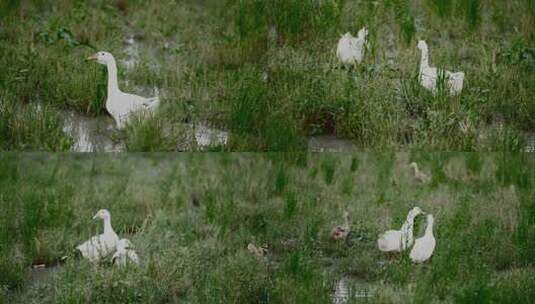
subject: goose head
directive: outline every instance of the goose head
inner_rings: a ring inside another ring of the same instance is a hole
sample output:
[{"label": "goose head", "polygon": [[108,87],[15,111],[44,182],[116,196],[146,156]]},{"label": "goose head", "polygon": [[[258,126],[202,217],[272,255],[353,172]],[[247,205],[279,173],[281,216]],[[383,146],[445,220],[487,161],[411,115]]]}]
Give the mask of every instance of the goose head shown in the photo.
[{"label": "goose head", "polygon": [[346,32],[348,33],[343,34],[341,38],[350,39],[348,38],[353,38],[353,37],[350,32]]},{"label": "goose head", "polygon": [[127,239],[122,239],[118,241],[117,246],[118,250],[120,248],[125,250],[133,247],[132,243]]},{"label": "goose head", "polygon": [[101,209],[94,215],[93,219],[109,220],[111,217],[111,215],[109,211],[105,209]]},{"label": "goose head", "polygon": [[416,206],[417,207],[412,208],[409,212],[408,217],[414,218],[415,217],[420,214],[426,214],[420,209],[422,208],[420,208]]},{"label": "goose head", "polygon": [[419,40],[417,46],[419,50],[423,52],[427,52],[428,50],[428,48],[426,42],[423,40]]},{"label": "goose head", "polygon": [[100,64],[106,65],[109,63],[110,63],[114,62],[114,58],[112,54],[108,52],[102,51],[100,51],[88,57],[87,60],[94,60]]},{"label": "goose head", "polygon": [[409,167],[415,170],[417,170],[418,166],[417,168],[417,163],[415,162],[411,162],[409,165]]},{"label": "goose head", "polygon": [[360,31],[359,29],[358,36],[359,38],[363,39],[367,37],[368,33],[368,31],[366,27],[362,28]]}]

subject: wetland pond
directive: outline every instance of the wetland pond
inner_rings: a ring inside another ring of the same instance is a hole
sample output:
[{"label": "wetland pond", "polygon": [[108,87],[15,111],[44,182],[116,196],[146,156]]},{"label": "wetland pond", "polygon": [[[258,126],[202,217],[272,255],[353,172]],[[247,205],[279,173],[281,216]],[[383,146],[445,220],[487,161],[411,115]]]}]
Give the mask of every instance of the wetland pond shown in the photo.
[{"label": "wetland pond", "polygon": [[[87,116],[74,111],[63,111],[62,116],[64,121],[63,132],[74,140],[70,151],[77,152],[118,152],[127,151],[127,146],[124,135],[116,128],[114,120],[108,115],[92,116]],[[169,52],[161,51],[170,47],[168,42],[159,48],[143,40],[142,36],[136,36],[133,29],[129,28],[125,30],[122,52],[122,58],[119,64],[126,70],[125,85],[141,96],[158,96],[166,98],[166,91],[157,87],[137,86],[131,85],[128,75],[135,70],[140,63],[142,56],[149,61],[148,69],[156,74],[160,71],[162,62],[171,60]],[[208,121],[193,121],[188,123],[184,123],[180,126],[185,134],[176,139],[175,147],[177,151],[205,151],[211,148],[226,148],[230,135],[229,131],[212,127]],[[308,137],[306,141],[306,149],[311,152],[349,152],[354,151],[358,148],[351,140],[339,138],[334,135],[319,135]],[[499,118],[497,122],[479,131],[480,138],[486,137],[498,128],[503,128],[503,123]],[[525,152],[535,152],[535,133],[525,133],[526,144]]]},{"label": "wetland pond", "polygon": [[[72,152],[119,152],[126,151],[127,147],[124,136],[121,136],[120,131],[116,128],[114,120],[108,115],[92,116],[87,116],[74,111],[64,111],[62,115],[64,122],[63,132],[73,139]],[[230,136],[228,131],[211,127],[209,122],[202,121],[185,123],[181,127],[186,134],[176,141],[176,149],[180,151],[206,150],[212,147],[225,147]],[[166,59],[155,47],[141,41],[131,31],[125,35],[124,46],[122,51],[124,59],[120,61],[127,73],[133,71],[139,63],[141,54],[139,50],[146,50],[151,62],[159,62]],[[351,141],[328,136],[316,136],[308,138],[308,150],[315,152],[342,152],[351,151],[355,148]],[[143,96],[152,96],[157,95],[165,98],[166,92],[155,87],[134,87],[134,92]],[[148,68],[156,72],[160,69],[159,63],[152,63]],[[126,85],[130,85],[128,77],[124,80]]]}]

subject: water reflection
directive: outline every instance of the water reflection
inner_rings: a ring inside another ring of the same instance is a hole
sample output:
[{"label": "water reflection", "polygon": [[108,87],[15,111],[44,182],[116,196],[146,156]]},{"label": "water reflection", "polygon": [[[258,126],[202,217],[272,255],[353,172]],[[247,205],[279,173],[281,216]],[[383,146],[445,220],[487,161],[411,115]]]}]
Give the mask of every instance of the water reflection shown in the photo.
[{"label": "water reflection", "polygon": [[71,151],[78,152],[119,152],[127,150],[124,142],[117,139],[113,140],[113,135],[115,131],[115,123],[112,118],[108,116],[88,117],[72,112],[66,112],[65,114],[63,131],[72,138],[74,142]]}]

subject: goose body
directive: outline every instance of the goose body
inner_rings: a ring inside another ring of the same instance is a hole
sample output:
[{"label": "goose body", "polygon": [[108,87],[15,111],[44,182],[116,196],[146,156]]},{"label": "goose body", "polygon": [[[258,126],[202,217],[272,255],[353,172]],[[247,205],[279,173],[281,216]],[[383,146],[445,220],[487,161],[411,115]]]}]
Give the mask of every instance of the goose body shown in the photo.
[{"label": "goose body", "polygon": [[380,251],[387,252],[397,251],[397,252],[401,251],[401,235],[402,235],[400,230],[388,230],[379,236],[378,243],[378,247]]},{"label": "goose body", "polygon": [[434,94],[438,92],[438,80],[443,77],[450,95],[451,96],[460,94],[463,88],[463,84],[465,75],[463,72],[452,72],[444,70],[440,70],[435,67],[429,67],[429,60],[428,47],[425,41],[421,40],[418,43],[418,48],[421,52],[421,56],[419,74],[419,80],[422,86]]},{"label": "goose body", "polygon": [[432,255],[434,251],[436,245],[436,241],[433,232],[434,219],[432,215],[428,213],[427,218],[427,224],[424,236],[420,238],[416,239],[414,246],[410,252],[410,256],[411,260],[415,263],[422,263],[428,260]]},{"label": "goose body", "polygon": [[268,251],[268,250],[267,246],[257,246],[251,243],[249,243],[247,247],[247,248],[249,252],[257,257],[262,257],[267,255]]},{"label": "goose body", "polygon": [[412,246],[413,242],[413,230],[414,218],[418,215],[422,213],[421,209],[418,207],[414,207],[408,214],[406,220],[402,226],[400,230],[389,230],[380,235],[377,242],[379,250],[385,252],[400,252]]},{"label": "goose body", "polygon": [[81,253],[83,257],[94,263],[95,263],[106,257],[116,250],[117,242],[118,244],[119,239],[117,235],[114,231],[111,225],[111,216],[108,210],[102,209],[92,218],[95,219],[102,219],[104,222],[104,231],[101,235],[94,236],[87,241],[76,247],[77,250]]},{"label": "goose body", "polygon": [[106,109],[108,112],[114,119],[119,129],[124,127],[131,117],[133,113],[140,112],[155,112],[159,105],[159,97],[146,98],[136,95],[122,92],[118,86],[116,61],[111,53],[101,51],[89,57],[88,59],[96,61],[101,64],[106,65],[108,72],[107,97],[106,104]]},{"label": "goose body", "polygon": [[426,174],[424,172],[420,171],[416,162],[411,162],[413,163],[410,163],[409,167],[413,169],[413,173],[414,177],[415,180],[421,183],[426,183],[430,182],[431,178]]},{"label": "goose body", "polygon": [[339,60],[344,64],[353,65],[361,62],[364,56],[364,50],[366,43],[366,37],[369,31],[365,28],[362,28],[358,33],[358,37],[354,37],[348,32],[342,36],[339,40],[336,53]]},{"label": "goose body", "polygon": [[129,262],[139,266],[139,258],[136,252],[132,248],[131,242],[127,239],[122,239],[118,241],[116,251],[112,257],[112,260],[116,266],[126,266]]}]

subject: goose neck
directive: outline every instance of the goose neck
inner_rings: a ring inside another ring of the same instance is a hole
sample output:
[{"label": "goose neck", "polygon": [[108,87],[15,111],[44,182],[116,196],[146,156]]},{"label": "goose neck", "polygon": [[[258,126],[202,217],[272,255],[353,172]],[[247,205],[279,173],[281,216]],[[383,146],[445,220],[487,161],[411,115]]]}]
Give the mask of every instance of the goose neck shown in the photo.
[{"label": "goose neck", "polygon": [[428,51],[424,49],[422,49],[421,52],[421,58],[420,65],[420,69],[423,69],[429,67],[428,55]]},{"label": "goose neck", "polygon": [[428,223],[425,231],[425,234],[430,236],[433,235],[433,223]]},{"label": "goose neck", "polygon": [[409,215],[403,225],[402,224],[401,230],[403,233],[407,233],[412,234],[414,219],[414,217],[413,216]]},{"label": "goose neck", "polygon": [[114,59],[112,59],[105,65],[107,66],[108,74],[108,83],[107,87],[108,95],[109,97],[111,94],[119,92],[118,82],[117,73],[117,68],[116,63]]},{"label": "goose neck", "polygon": [[401,231],[402,233],[402,238],[403,242],[402,244],[403,248],[405,248],[412,245],[413,239],[413,227],[414,217],[411,215],[409,215],[406,220],[402,227]]},{"label": "goose neck", "polygon": [[114,233],[111,223],[111,217],[110,219],[109,217],[104,219],[104,234],[107,234]]}]

